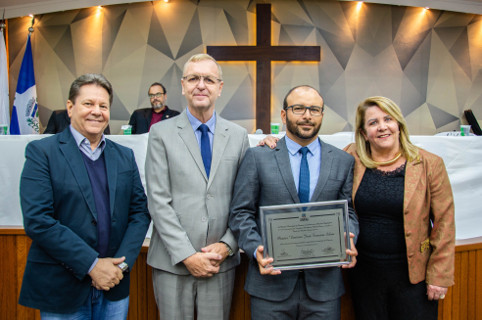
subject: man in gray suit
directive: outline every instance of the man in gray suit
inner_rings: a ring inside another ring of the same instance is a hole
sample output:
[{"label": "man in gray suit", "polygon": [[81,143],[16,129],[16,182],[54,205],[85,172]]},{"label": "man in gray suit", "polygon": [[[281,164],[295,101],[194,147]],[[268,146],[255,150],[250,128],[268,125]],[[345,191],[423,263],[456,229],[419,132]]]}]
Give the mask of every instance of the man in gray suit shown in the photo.
[{"label": "man in gray suit", "polygon": [[287,129],[286,136],[280,140],[275,148],[257,147],[248,150],[239,170],[234,189],[229,225],[237,239],[239,247],[245,251],[250,260],[245,289],[251,296],[251,319],[340,319],[340,298],[344,291],[341,269],[336,267],[288,271],[281,272],[270,265],[272,258],[264,258],[259,222],[258,210],[260,206],[347,199],[349,204],[349,221],[353,248],[346,253],[352,256],[352,263],[345,267],[353,267],[356,262],[356,250],[353,244],[353,237],[358,234],[358,221],[352,206],[351,199],[354,158],[343,151],[320,140],[318,134],[322,122],[324,105],[323,99],[318,91],[308,86],[299,86],[290,90],[284,100],[281,118]]},{"label": "man in gray suit", "polygon": [[187,108],[180,116],[157,123],[151,127],[145,166],[149,209],[154,225],[147,261],[153,268],[154,291],[161,319],[193,319],[195,309],[198,319],[228,319],[234,282],[234,271],[240,260],[237,243],[228,226],[229,207],[236,173],[249,143],[246,130],[220,117],[215,111],[215,101],[221,93],[223,85],[221,68],[213,58],[205,53],[190,58],[183,68],[182,91],[187,101]]}]

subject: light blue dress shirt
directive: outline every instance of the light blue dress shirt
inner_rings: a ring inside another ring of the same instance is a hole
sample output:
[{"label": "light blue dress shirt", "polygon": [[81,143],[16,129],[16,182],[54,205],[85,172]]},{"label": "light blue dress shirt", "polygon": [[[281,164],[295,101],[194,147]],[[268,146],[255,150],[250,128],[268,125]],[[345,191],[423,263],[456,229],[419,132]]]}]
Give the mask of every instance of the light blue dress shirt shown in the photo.
[{"label": "light blue dress shirt", "polygon": [[70,125],[69,126],[70,130],[78,147],[87,157],[93,161],[96,161],[101,155],[105,147],[105,137],[102,133],[102,137],[100,142],[97,147],[93,150],[92,151],[90,141]]},{"label": "light blue dress shirt", "polygon": [[[201,149],[201,137],[202,133],[198,129],[202,122],[196,118],[189,112],[189,108],[186,108],[186,113],[195,135],[200,149]],[[208,134],[210,142],[211,153],[212,153],[213,145],[214,133],[216,121],[216,113],[214,110],[213,116],[205,123],[208,127],[209,129]]]},{"label": "light blue dress shirt", "polygon": [[[321,162],[321,145],[319,139],[313,140],[313,142],[306,146],[310,150],[307,154],[307,158],[310,174],[310,192],[309,197],[311,202],[312,195],[317,184],[319,177]],[[285,136],[286,144],[288,150],[292,174],[293,176],[297,191],[299,190],[299,183],[300,167],[301,163],[302,155],[299,151],[302,146],[292,140],[287,136]]]}]

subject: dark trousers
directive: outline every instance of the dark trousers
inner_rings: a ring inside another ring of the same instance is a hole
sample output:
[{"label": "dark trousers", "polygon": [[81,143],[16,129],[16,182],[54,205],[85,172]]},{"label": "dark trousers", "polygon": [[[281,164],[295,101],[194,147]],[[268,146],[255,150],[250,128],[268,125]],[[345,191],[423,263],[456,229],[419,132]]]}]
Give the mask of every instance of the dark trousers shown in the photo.
[{"label": "dark trousers", "polygon": [[426,283],[423,281],[417,284],[411,284],[408,275],[408,266],[406,262],[402,263],[382,263],[366,262],[359,258],[354,269],[350,270],[349,275],[353,304],[357,320],[436,320],[438,313],[438,301],[429,301],[426,292]]},{"label": "dark trousers", "polygon": [[271,301],[256,297],[251,296],[251,320],[307,320],[311,319],[336,320],[340,320],[341,308],[340,298],[322,302],[313,300],[307,295],[304,276],[304,272],[300,272],[297,283],[290,297],[284,301]]}]

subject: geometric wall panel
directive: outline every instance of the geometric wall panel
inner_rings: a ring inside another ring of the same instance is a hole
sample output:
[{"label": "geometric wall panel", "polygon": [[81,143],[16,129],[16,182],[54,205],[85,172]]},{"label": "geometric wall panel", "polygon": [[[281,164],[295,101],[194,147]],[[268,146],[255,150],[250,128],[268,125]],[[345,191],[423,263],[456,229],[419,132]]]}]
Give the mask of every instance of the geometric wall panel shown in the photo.
[{"label": "geometric wall panel", "polygon": [[457,117],[438,108],[427,103],[431,116],[436,128],[442,127],[454,121],[458,120],[458,117]]},{"label": "geometric wall panel", "polygon": [[431,35],[429,33],[415,48],[409,59],[402,66],[404,74],[404,79],[402,92],[404,93],[401,97],[400,103],[405,106],[404,113],[407,114],[414,110],[412,109],[421,105],[426,101],[427,94],[426,96],[429,76],[429,71],[431,48]]},{"label": "geometric wall panel", "polygon": [[184,38],[182,42],[179,50],[175,59],[177,59],[187,54],[196,48],[202,45],[202,35],[200,26],[199,15],[196,13],[193,17],[189,25],[189,27]]},{"label": "geometric wall panel", "polygon": [[105,19],[103,24],[102,35],[103,33],[102,40],[102,60],[103,64],[105,64],[110,54],[118,34],[127,11],[126,7],[120,7],[113,10],[108,10],[105,15]]},{"label": "geometric wall panel", "polygon": [[166,37],[162,28],[161,23],[157,18],[157,17],[153,11],[151,19],[151,25],[149,31],[149,35],[148,39],[147,44],[151,46],[168,57],[174,59],[173,55],[170,48]]},{"label": "geometric wall panel", "polygon": [[471,62],[470,58],[468,38],[467,31],[467,27],[464,27],[462,32],[455,42],[450,51],[450,52],[459,65],[469,78],[471,78]]},{"label": "geometric wall panel", "polygon": [[114,94],[113,103],[112,101],[112,106],[116,107],[111,109],[111,111],[110,116],[112,120],[120,120],[127,119],[130,117],[130,113],[126,108],[122,102],[116,94]]},{"label": "geometric wall panel", "polygon": [[[58,57],[69,70],[72,74],[76,74],[75,65],[75,55],[73,51],[72,39],[72,35],[70,25],[63,26],[53,27],[63,32],[56,45],[52,46],[52,48]],[[45,29],[42,35],[49,35],[56,32],[49,32]],[[53,44],[53,41],[51,42],[47,39],[48,42]]]},{"label": "geometric wall panel", "polygon": [[[270,0],[272,12],[272,45],[321,46],[321,62],[272,62],[272,95],[270,108],[272,121],[279,121],[282,101],[287,91],[295,85],[307,84],[319,89],[324,97],[327,112],[321,131],[325,135],[352,129],[357,104],[369,96],[378,95],[387,96],[400,105],[412,134],[434,134],[440,131],[455,130],[464,119],[462,110],[470,108],[481,123],[482,115],[482,18],[478,15],[409,7],[365,3],[358,9],[357,2],[300,0],[296,1]],[[36,16],[32,44],[41,126],[45,126],[51,110],[65,107],[69,85],[78,76],[86,72],[102,72],[114,86],[111,131],[117,133],[135,109],[150,106],[146,91],[152,82],[161,81],[168,90],[167,103],[172,109],[182,111],[186,104],[180,86],[183,65],[192,54],[206,51],[206,46],[227,45],[256,45],[256,2],[247,0],[219,1],[175,0],[170,2],[150,1],[81,9],[52,13]],[[224,85],[222,93],[215,106],[220,115],[245,127],[252,133],[255,129],[255,89],[256,69],[253,62],[219,62],[223,69]],[[8,20],[8,32],[10,99],[12,104],[31,18],[16,18]]]},{"label": "geometric wall panel", "polygon": [[251,89],[252,85],[249,77],[246,77],[242,83],[238,88],[230,100],[220,114],[223,117],[227,119],[233,119],[240,120],[253,119],[255,116],[255,111],[253,107],[254,103],[252,99],[252,94]]}]

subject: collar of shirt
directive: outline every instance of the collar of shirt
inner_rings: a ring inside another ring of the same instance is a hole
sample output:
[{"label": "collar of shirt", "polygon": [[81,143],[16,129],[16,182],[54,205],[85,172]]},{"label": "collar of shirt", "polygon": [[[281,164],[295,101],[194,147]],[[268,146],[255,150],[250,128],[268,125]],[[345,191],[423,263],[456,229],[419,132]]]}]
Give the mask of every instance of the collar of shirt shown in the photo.
[{"label": "collar of shirt", "polygon": [[[299,151],[302,146],[297,143],[291,139],[286,135],[285,134],[286,145],[291,156],[296,156],[296,154],[300,154],[299,153]],[[320,142],[319,139],[315,139],[313,142],[306,146],[309,150],[309,154],[314,155],[318,153],[321,148]],[[300,159],[301,159],[301,155],[299,155]]]},{"label": "collar of shirt", "polygon": [[[201,145],[201,131],[197,129],[203,123],[195,117],[190,113],[189,108],[186,108],[186,113],[190,123],[194,132],[199,145],[200,147]],[[208,134],[210,141],[211,150],[212,150],[214,133],[215,132],[216,118],[216,112],[214,111],[212,116],[205,124],[208,126],[209,130]]]},{"label": "collar of shirt", "polygon": [[[311,143],[307,146],[309,150],[307,154],[307,159],[309,167],[310,173],[310,193],[309,198],[311,198],[316,187],[318,181],[321,165],[321,144],[318,138]],[[291,169],[297,191],[299,188],[299,178],[301,162],[302,156],[299,150],[302,146],[295,142],[285,135],[285,140],[289,155]]]},{"label": "collar of shirt", "polygon": [[104,134],[102,134],[102,137],[100,142],[98,146],[93,150],[91,148],[90,141],[70,125],[69,127],[72,134],[76,143],[80,150],[82,152],[90,159],[94,161],[95,161],[100,157],[102,153],[105,148],[106,143]]}]

